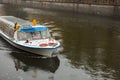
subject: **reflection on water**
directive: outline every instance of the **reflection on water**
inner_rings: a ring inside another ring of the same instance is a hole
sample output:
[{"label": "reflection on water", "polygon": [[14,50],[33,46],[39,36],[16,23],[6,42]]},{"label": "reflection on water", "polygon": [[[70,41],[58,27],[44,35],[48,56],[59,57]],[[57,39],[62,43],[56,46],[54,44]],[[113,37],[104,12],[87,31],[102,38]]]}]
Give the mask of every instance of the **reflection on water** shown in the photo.
[{"label": "reflection on water", "polygon": [[[58,57],[46,58],[45,58],[38,56],[39,57],[31,55],[30,55],[24,52],[25,53],[20,52],[22,53],[18,52],[2,51],[2,53],[0,55],[0,63],[2,63],[1,67],[0,68],[0,79],[3,80],[38,80],[42,79],[45,80],[43,79],[48,80],[54,80],[54,77],[55,73],[59,67],[60,63],[60,61]],[[0,51],[1,53],[1,49]]]},{"label": "reflection on water", "polygon": [[18,71],[20,69],[24,71],[25,72],[31,70],[37,71],[36,70],[37,68],[40,69],[51,72],[52,73],[56,73],[54,72],[58,69],[60,62],[58,58],[59,57],[47,58],[45,59],[39,56],[39,58],[36,56],[25,55],[27,54],[25,53],[17,53],[13,52],[10,54],[13,58],[14,56],[14,61],[16,70]]},{"label": "reflection on water", "polygon": [[[8,74],[6,78],[10,78],[9,80],[17,80],[19,75],[21,80],[35,80],[29,76],[37,77],[36,78],[36,80],[47,80],[46,76],[50,74],[46,72],[54,73],[54,78],[53,76],[48,79],[63,80],[119,80],[120,78],[119,73],[120,75],[120,26],[120,19],[118,18],[103,17],[97,16],[83,15],[79,15],[75,13],[63,12],[58,11],[54,11],[35,9],[16,7],[15,6],[13,11],[13,6],[8,6],[4,5],[2,9],[4,13],[1,15],[11,15],[16,16],[32,21],[33,18],[36,18],[40,24],[46,25],[53,33],[53,35],[57,40],[61,42],[60,54],[56,57],[47,59],[35,58],[28,56],[28,57],[18,53],[23,53],[20,51],[18,51],[12,48],[7,46],[9,44],[4,44],[4,40],[0,41],[0,53],[1,51],[0,58],[0,64],[4,67],[0,67],[0,73],[5,75],[0,75],[0,78],[1,79],[8,80],[3,77],[1,77],[7,75],[4,73],[8,73],[12,72],[12,74]],[[5,59],[6,60],[5,64],[3,61],[1,61]],[[9,66],[9,68],[6,68],[7,63]],[[13,74],[15,78],[12,78],[11,79],[11,75],[13,77]],[[10,50],[10,54],[9,56],[9,52]],[[19,13],[16,12],[21,12]],[[4,51],[9,51],[7,52]],[[15,72],[14,70],[15,67]]]}]

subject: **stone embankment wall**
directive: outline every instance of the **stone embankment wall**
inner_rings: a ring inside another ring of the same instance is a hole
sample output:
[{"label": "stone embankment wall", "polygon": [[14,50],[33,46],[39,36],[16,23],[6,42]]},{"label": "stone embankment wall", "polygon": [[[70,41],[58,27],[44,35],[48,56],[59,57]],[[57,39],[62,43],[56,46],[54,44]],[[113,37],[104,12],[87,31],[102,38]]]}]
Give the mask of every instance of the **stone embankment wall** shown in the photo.
[{"label": "stone embankment wall", "polygon": [[118,16],[120,16],[120,6],[119,1],[116,5],[116,2],[108,4],[109,3],[104,4],[100,3],[102,4],[98,3],[100,4],[96,3],[96,4],[91,2],[88,0],[90,2],[85,2],[87,3],[83,2],[82,3],[80,2],[61,2],[58,0],[53,0],[55,1],[49,0],[1,0],[1,3],[6,4],[20,5],[21,6],[27,7],[40,8],[49,9],[62,10],[75,12],[89,14],[103,15],[108,16],[115,16],[113,15]]}]

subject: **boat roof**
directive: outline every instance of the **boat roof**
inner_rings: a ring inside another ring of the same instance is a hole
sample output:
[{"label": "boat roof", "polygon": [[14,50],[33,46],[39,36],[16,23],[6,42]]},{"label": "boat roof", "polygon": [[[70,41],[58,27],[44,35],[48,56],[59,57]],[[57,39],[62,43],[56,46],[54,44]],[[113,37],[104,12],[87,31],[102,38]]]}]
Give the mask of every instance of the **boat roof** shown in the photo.
[{"label": "boat roof", "polygon": [[6,23],[7,24],[9,24],[13,26],[14,27],[16,22],[17,23],[21,26],[20,27],[19,31],[24,32],[35,32],[40,31],[47,30],[47,27],[46,27],[42,25],[37,25],[33,26],[32,24],[33,23],[26,20],[22,19],[12,16],[0,16],[0,21],[2,21]]},{"label": "boat roof", "polygon": [[0,16],[0,21],[2,21],[13,26],[16,24],[14,23],[17,23],[21,26],[32,25],[32,22],[30,22],[26,20],[21,19],[13,16]]},{"label": "boat roof", "polygon": [[36,27],[24,27],[19,30],[21,32],[34,32],[47,30],[47,27],[39,25]]}]

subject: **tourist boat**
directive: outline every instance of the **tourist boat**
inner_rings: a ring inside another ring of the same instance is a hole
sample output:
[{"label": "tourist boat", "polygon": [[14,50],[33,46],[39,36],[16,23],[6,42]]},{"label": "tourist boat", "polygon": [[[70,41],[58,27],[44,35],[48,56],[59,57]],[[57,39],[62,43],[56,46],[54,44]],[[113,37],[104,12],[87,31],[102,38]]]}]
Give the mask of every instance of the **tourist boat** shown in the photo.
[{"label": "tourist boat", "polygon": [[0,16],[0,36],[6,40],[8,42],[15,47],[28,52],[37,54],[49,57],[53,56],[53,53],[54,55],[56,50],[60,45],[60,43],[56,40],[53,38],[52,37],[47,27],[42,25],[39,25],[37,24],[35,19],[34,18],[33,22],[28,22],[30,21],[25,20],[12,16]]}]

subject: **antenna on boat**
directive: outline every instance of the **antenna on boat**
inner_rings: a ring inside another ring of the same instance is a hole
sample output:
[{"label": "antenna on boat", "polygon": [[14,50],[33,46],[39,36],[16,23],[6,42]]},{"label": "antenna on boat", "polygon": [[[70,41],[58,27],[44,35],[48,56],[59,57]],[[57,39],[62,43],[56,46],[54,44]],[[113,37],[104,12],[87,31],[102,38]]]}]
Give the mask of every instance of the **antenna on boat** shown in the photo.
[{"label": "antenna on boat", "polygon": [[14,32],[15,31],[19,29],[19,25],[16,21],[14,28]]},{"label": "antenna on boat", "polygon": [[35,26],[37,24],[37,20],[35,19],[33,19],[32,24]]}]

